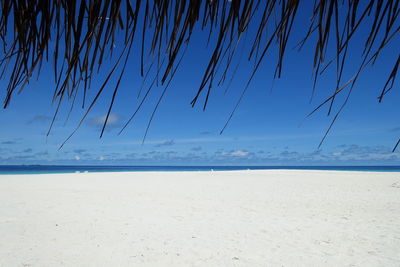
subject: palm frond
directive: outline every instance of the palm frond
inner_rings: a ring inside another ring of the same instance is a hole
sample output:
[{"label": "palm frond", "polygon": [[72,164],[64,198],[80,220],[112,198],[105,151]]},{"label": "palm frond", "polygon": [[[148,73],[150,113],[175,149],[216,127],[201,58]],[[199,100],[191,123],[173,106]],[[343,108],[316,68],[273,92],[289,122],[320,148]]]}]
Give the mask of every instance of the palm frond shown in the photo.
[{"label": "palm frond", "polygon": [[[338,106],[337,112],[324,138],[347,102],[348,97],[339,106],[335,105],[337,94],[346,90],[350,94],[359,76],[366,67],[374,64],[384,50],[393,42],[397,42],[400,29],[400,0],[365,0],[315,0],[313,6],[307,6],[308,1],[292,0],[230,0],[174,0],[106,0],[102,1],[88,0],[1,0],[0,33],[3,55],[0,61],[0,78],[8,81],[3,107],[7,108],[16,92],[23,91],[35,72],[39,74],[44,61],[52,64],[55,82],[53,102],[57,102],[57,108],[50,127],[50,131],[63,101],[75,103],[78,91],[83,96],[82,105],[86,112],[78,127],[105,90],[112,76],[117,75],[117,83],[112,89],[112,95],[107,113],[108,118],[114,103],[127,63],[131,58],[131,50],[135,35],[140,48],[139,54],[140,76],[147,78],[153,65],[154,82],[164,87],[159,102],[169,85],[190,42],[193,32],[207,31],[204,42],[213,45],[209,61],[191,104],[195,105],[205,93],[204,110],[215,86],[221,88],[226,80],[231,82],[239,66],[232,67],[237,51],[241,51],[239,57],[247,53],[247,59],[254,62],[254,66],[239,98],[222,131],[226,128],[260,66],[266,59],[267,52],[274,49],[277,56],[274,78],[280,78],[284,71],[284,64],[289,38],[299,23],[307,30],[304,37],[298,44],[299,51],[307,41],[314,44],[313,67],[314,79],[312,91],[314,95],[320,75],[335,65],[336,77],[333,94],[315,109],[312,113],[329,103],[328,116]],[[361,28],[367,32],[364,43],[356,43],[362,53],[360,66],[353,70],[354,75],[350,82],[343,84],[343,75],[348,56],[348,48],[354,41],[354,36]],[[115,64],[108,73],[101,87],[97,89],[95,97],[86,109],[87,91],[96,72],[103,69],[108,56],[113,57],[113,53],[119,53]],[[398,71],[400,52],[398,57],[378,98],[380,102],[393,88]],[[296,19],[299,12],[310,16],[308,22]],[[244,40],[250,40],[247,50],[237,49]],[[129,122],[130,122],[142,105],[152,86],[153,82]],[[145,63],[147,55],[152,59],[149,68]],[[101,131],[101,137],[107,124],[107,118]],[[118,66],[124,56],[123,66]],[[226,79],[231,72],[232,78]]]}]

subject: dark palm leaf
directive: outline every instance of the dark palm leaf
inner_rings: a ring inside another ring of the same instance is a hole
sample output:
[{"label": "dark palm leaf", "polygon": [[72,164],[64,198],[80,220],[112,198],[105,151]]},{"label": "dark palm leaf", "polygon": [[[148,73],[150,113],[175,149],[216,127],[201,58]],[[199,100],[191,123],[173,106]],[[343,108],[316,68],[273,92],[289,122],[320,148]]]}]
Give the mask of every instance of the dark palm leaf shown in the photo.
[{"label": "dark palm leaf", "polygon": [[[107,87],[112,75],[117,75],[117,83],[114,87],[107,115],[108,119],[127,64],[137,28],[141,28],[140,40],[141,50],[140,60],[141,68],[140,75],[146,78],[150,73],[154,74],[154,79],[129,123],[142,105],[154,83],[164,86],[157,107],[173,78],[194,31],[208,31],[206,42],[214,45],[211,56],[191,105],[195,106],[203,92],[205,96],[204,109],[215,85],[222,86],[226,80],[232,81],[238,67],[231,68],[238,50],[241,50],[239,57],[247,51],[238,48],[243,39],[253,41],[248,46],[248,60],[254,61],[254,67],[238,101],[222,131],[226,128],[268,51],[276,48],[277,60],[274,78],[281,77],[289,37],[297,24],[306,24],[308,31],[298,45],[300,49],[309,40],[315,43],[313,96],[318,76],[331,66],[336,66],[336,82],[333,94],[314,110],[311,114],[329,102],[328,114],[339,108],[324,138],[347,102],[349,96],[361,72],[376,61],[383,50],[391,43],[398,41],[400,6],[400,0],[342,0],[315,0],[313,7],[307,10],[306,1],[292,0],[230,0],[174,0],[135,0],[106,0],[102,1],[88,0],[1,0],[0,33],[3,55],[0,61],[0,77],[8,81],[3,107],[7,107],[16,92],[20,92],[25,88],[35,71],[38,75],[43,61],[53,63],[55,86],[53,102],[57,102],[57,108],[51,126],[54,122],[63,101],[71,101],[71,110],[79,92],[83,95],[82,108],[85,108],[86,96],[96,71],[101,70],[107,57],[112,56],[115,51],[119,53],[117,60],[86,110],[85,117]],[[343,73],[348,53],[348,48],[361,24],[368,30],[364,43],[359,43],[362,61],[351,80],[343,84]],[[400,53],[379,96],[379,102],[392,90],[398,71]],[[339,106],[335,105],[337,94],[347,90],[347,97]],[[296,18],[297,12],[309,12],[310,21],[300,21]],[[247,37],[251,24],[256,31]],[[149,68],[145,63],[145,57],[151,58]],[[122,56],[125,56],[124,64],[119,68]],[[327,56],[333,54],[334,58],[327,60]],[[106,118],[101,136],[107,124]],[[232,79],[226,79],[228,74],[232,75]],[[334,53],[330,52],[331,47],[335,47]],[[125,38],[117,37],[121,32]]]}]

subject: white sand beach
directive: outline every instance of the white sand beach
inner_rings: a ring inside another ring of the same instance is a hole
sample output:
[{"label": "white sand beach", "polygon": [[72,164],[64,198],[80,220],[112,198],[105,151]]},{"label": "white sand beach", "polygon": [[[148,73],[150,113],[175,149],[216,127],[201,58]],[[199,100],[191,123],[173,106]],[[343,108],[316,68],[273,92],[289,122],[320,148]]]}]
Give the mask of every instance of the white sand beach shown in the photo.
[{"label": "white sand beach", "polygon": [[0,266],[247,266],[400,266],[400,173],[266,170],[261,171],[96,173],[29,175],[0,175]]}]

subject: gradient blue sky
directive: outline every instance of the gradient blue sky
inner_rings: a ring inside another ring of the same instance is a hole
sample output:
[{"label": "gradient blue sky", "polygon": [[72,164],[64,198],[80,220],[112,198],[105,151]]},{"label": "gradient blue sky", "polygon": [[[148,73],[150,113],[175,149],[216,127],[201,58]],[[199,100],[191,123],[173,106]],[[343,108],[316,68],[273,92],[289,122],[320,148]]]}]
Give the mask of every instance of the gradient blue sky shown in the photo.
[{"label": "gradient blue sky", "polygon": [[[251,71],[251,65],[245,62],[236,74],[228,92],[224,93],[226,86],[213,89],[207,109],[202,111],[202,100],[192,109],[190,102],[198,89],[203,72],[211,53],[204,40],[204,34],[198,33],[194,35],[185,58],[159,108],[144,144],[142,140],[150,114],[161,92],[162,87],[155,88],[138,115],[121,135],[116,135],[140,101],[137,96],[141,81],[138,69],[138,45],[134,50],[105,134],[100,140],[99,136],[113,86],[109,86],[107,90],[76,134],[58,151],[60,145],[76,126],[84,113],[78,104],[67,121],[68,104],[64,103],[62,111],[50,135],[45,137],[56,106],[51,104],[54,82],[51,65],[45,65],[38,80],[33,79],[27,88],[19,95],[15,95],[9,108],[0,111],[0,164],[54,164],[127,165],[398,165],[400,161],[400,152],[390,153],[400,134],[400,119],[398,80],[392,91],[387,95],[382,104],[378,104],[377,98],[398,55],[398,36],[384,52],[376,64],[363,72],[345,109],[320,149],[318,145],[333,116],[326,117],[327,107],[303,121],[306,115],[334,90],[336,76],[333,68],[319,79],[315,97],[310,104],[312,85],[313,42],[308,42],[301,52],[292,49],[307,30],[306,25],[298,22],[290,39],[284,64],[282,78],[273,80],[277,49],[273,48],[264,61],[234,117],[223,135],[219,133],[242,91]],[[360,63],[360,42],[365,42],[365,33],[362,28],[351,44],[343,82],[353,75]],[[98,88],[105,77],[99,73],[93,81],[92,88]],[[4,99],[6,81],[0,81],[0,98]],[[300,12],[296,20],[306,20],[309,13]],[[93,98],[95,90],[90,90],[89,97]]]}]

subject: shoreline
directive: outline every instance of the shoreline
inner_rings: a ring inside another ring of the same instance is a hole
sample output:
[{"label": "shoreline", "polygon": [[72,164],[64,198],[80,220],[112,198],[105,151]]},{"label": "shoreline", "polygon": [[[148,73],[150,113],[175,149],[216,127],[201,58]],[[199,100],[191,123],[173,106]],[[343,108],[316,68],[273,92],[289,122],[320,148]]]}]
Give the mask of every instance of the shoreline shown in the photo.
[{"label": "shoreline", "polygon": [[25,172],[27,173],[16,172],[4,173],[0,172],[0,176],[15,175],[45,175],[76,174],[104,174],[127,173],[127,174],[134,173],[209,173],[218,172],[216,173],[227,172],[279,172],[324,172],[353,173],[400,173],[400,170],[375,170],[341,169],[294,169],[292,168],[288,169],[282,168],[260,169],[214,169],[210,168],[210,169],[176,170],[127,170],[129,171],[123,170],[120,171],[118,170],[113,171],[109,170],[104,171],[98,170],[82,170],[63,172]]}]

